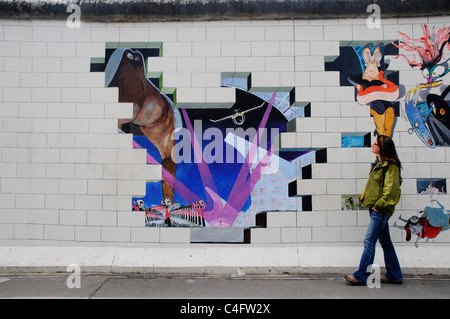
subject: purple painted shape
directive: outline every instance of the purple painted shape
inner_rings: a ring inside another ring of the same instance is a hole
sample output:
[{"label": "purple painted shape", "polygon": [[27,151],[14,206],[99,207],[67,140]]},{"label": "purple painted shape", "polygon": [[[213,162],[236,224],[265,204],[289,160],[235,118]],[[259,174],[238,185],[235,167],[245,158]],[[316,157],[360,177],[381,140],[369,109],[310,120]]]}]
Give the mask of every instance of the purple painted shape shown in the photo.
[{"label": "purple painted shape", "polygon": [[162,168],[162,176],[165,181],[173,188],[174,188],[177,193],[187,202],[192,204],[193,203],[199,200],[199,197],[188,188],[181,182],[177,179],[167,170],[163,167]]},{"label": "purple painted shape", "polygon": [[[271,98],[268,106],[265,112],[257,131],[259,133],[255,137],[253,141],[247,154],[245,162],[242,166],[238,176],[234,185],[230,193],[229,197],[223,211],[229,211],[231,212],[236,211],[240,211],[245,203],[253,188],[251,190],[249,184],[245,187],[248,177],[248,173],[250,169],[251,163],[254,157],[258,146],[257,142],[257,138],[262,132],[262,128],[265,127],[274,102],[275,101],[276,93],[274,93]],[[259,178],[261,171],[258,177]],[[261,164],[260,162],[258,166]]]},{"label": "purple painted shape", "polygon": [[[215,193],[218,194],[217,188],[216,186],[208,165],[203,158],[203,152],[195,134],[192,124],[187,113],[185,109],[182,109],[182,113],[187,127],[189,131],[191,138],[191,142],[199,171],[201,177],[202,183],[205,188],[207,187]],[[205,212],[215,210],[214,205],[214,200],[211,198],[207,198]],[[208,221],[210,215],[206,213],[204,218]]]},{"label": "purple painted shape", "polygon": [[[174,177],[168,170],[161,166],[162,172],[162,178],[172,187],[173,187],[182,198],[189,203],[192,203],[199,200],[198,196],[187,188],[184,184]],[[159,164],[151,155],[147,152],[147,164]],[[133,140],[133,148],[137,148],[142,149],[142,148],[138,143]]]},{"label": "purple painted shape", "polygon": [[[262,135],[262,130],[266,125],[277,93],[274,93],[271,98],[257,131],[258,133],[251,144],[243,164],[225,205],[223,204],[223,200],[218,194],[216,186],[208,165],[203,158],[203,153],[198,141],[187,113],[183,108],[182,111],[186,124],[191,136],[191,142],[194,152],[204,188],[206,193],[211,198],[208,202],[207,207],[204,211],[204,217],[212,227],[231,227],[239,213],[243,207],[260,177],[263,170],[269,162],[273,149],[269,150],[250,175],[251,164],[258,148],[258,141]],[[188,189],[185,185],[175,178],[172,174],[162,167],[162,178],[177,191],[186,201],[191,203],[199,200],[198,196]],[[147,153],[147,163],[158,164],[154,158]],[[134,140],[133,147],[141,148]]]},{"label": "purple painted shape", "polygon": [[270,152],[269,150],[258,164],[251,175],[249,176],[242,187],[240,187],[240,192],[234,197],[228,200],[223,211],[222,217],[230,221],[234,221],[250,195],[259,179],[264,169],[269,163],[271,157],[273,153],[272,152],[272,148]]},{"label": "purple painted shape", "polygon": [[206,186],[205,190],[212,199],[214,203],[212,210],[208,211],[204,211],[204,215],[211,227],[231,227],[234,221],[234,220],[230,221],[229,219],[222,217],[223,209],[223,201],[221,197],[215,192]]},{"label": "purple painted shape", "polygon": [[249,175],[251,164],[256,153],[258,145],[258,141],[262,133],[261,129],[265,127],[267,123],[269,115],[276,97],[276,93],[274,93],[264,114],[258,129],[258,136],[255,137],[246,156],[245,161],[242,166],[237,178],[230,193],[227,201],[224,207],[221,201],[219,207],[214,207],[212,211],[207,211],[209,219],[208,221],[212,227],[231,227],[248,198],[261,175],[264,168],[269,162],[272,152],[267,152],[263,159],[257,166],[252,174]]},{"label": "purple painted shape", "polygon": [[[160,164],[147,152],[146,151],[147,157],[147,164]],[[135,148],[142,149],[142,148],[137,142],[133,140],[133,148]]]}]

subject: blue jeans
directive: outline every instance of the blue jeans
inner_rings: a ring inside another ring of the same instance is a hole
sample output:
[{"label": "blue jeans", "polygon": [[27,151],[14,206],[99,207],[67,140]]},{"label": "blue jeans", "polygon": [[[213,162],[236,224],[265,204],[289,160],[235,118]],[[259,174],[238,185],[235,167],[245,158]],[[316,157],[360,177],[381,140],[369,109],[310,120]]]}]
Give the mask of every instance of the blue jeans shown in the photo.
[{"label": "blue jeans", "polygon": [[365,284],[370,273],[366,271],[368,266],[373,264],[375,255],[375,249],[377,241],[379,239],[384,255],[384,259],[387,272],[385,276],[388,279],[393,281],[402,280],[402,273],[394,247],[390,237],[388,221],[390,216],[381,212],[376,212],[369,208],[370,217],[370,221],[364,241],[364,249],[358,270],[352,274],[354,278]]}]

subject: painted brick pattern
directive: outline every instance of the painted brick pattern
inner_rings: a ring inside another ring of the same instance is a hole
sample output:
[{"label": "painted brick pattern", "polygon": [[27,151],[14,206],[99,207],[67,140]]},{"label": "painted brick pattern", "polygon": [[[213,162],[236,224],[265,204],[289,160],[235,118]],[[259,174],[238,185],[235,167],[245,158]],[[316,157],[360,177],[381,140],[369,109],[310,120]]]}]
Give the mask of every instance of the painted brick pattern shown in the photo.
[{"label": "painted brick pattern", "polygon": [[[355,103],[353,87],[340,86],[338,72],[325,70],[325,58],[339,55],[340,41],[395,41],[398,30],[416,38],[421,36],[420,23],[442,27],[450,23],[449,17],[424,17],[411,19],[385,19],[380,29],[367,29],[365,19],[330,20],[232,21],[151,23],[83,23],[80,29],[69,29],[63,21],[37,20],[0,20],[0,240],[35,240],[72,242],[189,243],[189,229],[145,228],[143,213],[130,211],[131,197],[145,195],[145,180],[161,180],[161,166],[147,165],[145,150],[133,149],[131,135],[117,133],[117,118],[131,116],[132,104],[118,102],[118,89],[104,87],[104,74],[90,72],[91,58],[104,56],[106,42],[163,42],[163,56],[148,58],[148,67],[153,72],[163,72],[163,86],[177,88],[177,107],[213,107],[219,105],[233,105],[235,96],[232,89],[220,87],[221,72],[251,72],[253,87],[294,87],[296,103],[311,102],[311,116],[295,119],[295,129],[280,135],[281,148],[327,148],[327,163],[312,163],[312,179],[297,179],[298,193],[312,196],[312,211],[284,212],[268,212],[266,228],[251,229],[251,239],[253,244],[329,243],[360,242],[368,222],[365,211],[341,210],[342,195],[362,193],[373,156],[368,148],[341,148],[341,133],[373,132],[373,123],[368,108]],[[403,166],[403,195],[393,219],[400,215],[407,218],[430,204],[430,196],[417,195],[416,178],[443,178],[450,184],[450,148],[444,147],[431,150],[422,144],[416,136],[408,133],[409,124],[400,116],[396,122],[394,137]],[[392,60],[391,69],[399,71],[399,83],[411,88],[421,80],[420,71],[412,70],[402,59]],[[450,207],[450,195],[439,195],[438,199],[446,208]],[[445,233],[434,241],[449,243],[450,235]],[[393,234],[395,241],[404,241],[403,235],[398,231]]]}]

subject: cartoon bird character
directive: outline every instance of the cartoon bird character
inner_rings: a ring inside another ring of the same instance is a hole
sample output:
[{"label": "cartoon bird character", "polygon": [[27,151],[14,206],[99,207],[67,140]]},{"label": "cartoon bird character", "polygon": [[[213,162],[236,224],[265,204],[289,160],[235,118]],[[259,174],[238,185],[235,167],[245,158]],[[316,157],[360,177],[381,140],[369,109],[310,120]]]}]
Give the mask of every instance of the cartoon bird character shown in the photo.
[{"label": "cartoon bird character", "polygon": [[420,60],[416,62],[416,55],[414,55],[412,60],[403,54],[399,54],[396,58],[401,56],[405,58],[411,68],[419,67],[426,82],[420,84],[418,88],[430,88],[440,86],[442,83],[442,77],[443,77],[450,72],[448,60],[441,62],[444,56],[444,52],[445,48],[450,49],[450,26],[438,29],[432,27],[431,29],[426,25],[422,25],[423,37],[417,39],[413,39],[401,32],[398,33],[402,36],[402,39],[398,45],[393,43],[394,46],[409,52],[416,53]]},{"label": "cartoon bird character", "polygon": [[434,94],[428,94],[426,98],[428,108],[431,112],[426,122],[434,139],[438,145],[450,146],[450,107],[448,103],[445,99],[450,91],[450,84],[440,95]]},{"label": "cartoon bird character", "polygon": [[[449,59],[445,60],[444,55],[445,49],[450,50],[450,26],[438,29],[426,25],[422,25],[423,36],[418,39],[413,39],[403,33],[399,32],[402,37],[398,44],[393,43],[393,45],[407,52],[411,52],[413,57],[409,58],[403,54],[399,54],[396,58],[403,57],[412,68],[419,67],[426,82],[421,83],[407,93],[405,101],[405,110],[413,129],[426,145],[433,148],[437,145],[441,145],[450,146],[450,124],[448,110],[448,104],[444,99],[448,94],[449,88],[444,89],[441,94],[430,94],[429,90],[440,87],[443,83],[442,78],[450,72],[449,63]],[[420,95],[426,96],[426,101],[418,101]],[[412,116],[414,112],[423,118],[421,119],[416,116]],[[412,100],[410,96],[414,97]]]}]

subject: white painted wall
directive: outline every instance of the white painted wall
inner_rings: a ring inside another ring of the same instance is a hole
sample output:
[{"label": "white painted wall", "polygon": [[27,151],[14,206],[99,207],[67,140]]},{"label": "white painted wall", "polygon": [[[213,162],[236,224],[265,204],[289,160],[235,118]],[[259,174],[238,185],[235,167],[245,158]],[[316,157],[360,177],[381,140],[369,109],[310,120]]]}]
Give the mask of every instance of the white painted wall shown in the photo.
[{"label": "white painted wall", "polygon": [[[311,102],[311,118],[297,118],[296,132],[282,133],[281,146],[313,147],[328,148],[328,163],[312,164],[312,180],[298,180],[298,188],[312,195],[312,212],[268,213],[267,229],[253,229],[251,233],[252,244],[239,249],[248,249],[261,244],[292,245],[330,243],[360,246],[369,220],[366,211],[341,211],[341,194],[362,193],[373,156],[369,149],[341,148],[341,132],[372,132],[374,127],[368,108],[355,103],[353,87],[340,87],[338,73],[324,71],[324,57],[339,55],[339,41],[385,41],[398,39],[398,30],[416,38],[423,34],[420,25],[449,26],[450,18],[444,17],[383,19],[380,29],[368,29],[365,19],[321,20],[237,21],[134,23],[82,23],[80,29],[69,29],[64,21],[0,19],[0,245],[29,242],[71,244],[90,242],[100,246],[107,243],[126,244],[157,243],[169,250],[176,244],[189,244],[189,229],[144,228],[144,214],[130,210],[132,196],[145,195],[145,180],[161,180],[160,166],[146,165],[146,151],[132,148],[132,135],[117,134],[116,125],[118,117],[130,117],[132,104],[118,102],[118,89],[104,87],[104,73],[90,73],[91,58],[104,57],[106,42],[163,42],[163,56],[149,58],[148,64],[150,71],[163,72],[163,87],[176,87],[178,107],[234,101],[234,90],[220,87],[220,72],[252,72],[252,86],[265,87],[294,86],[297,102]],[[450,148],[429,149],[414,135],[408,134],[409,123],[399,116],[394,132],[394,138],[403,166],[403,195],[391,223],[400,215],[407,218],[430,204],[430,197],[417,194],[416,179],[438,177],[450,179]],[[419,70],[410,68],[402,58],[391,61],[390,69],[400,70],[400,83],[411,89],[422,79]],[[437,250],[450,245],[450,232],[444,232],[424,246]],[[405,232],[393,227],[391,233],[395,242],[405,242]],[[446,208],[450,208],[450,195],[435,196]]]}]

